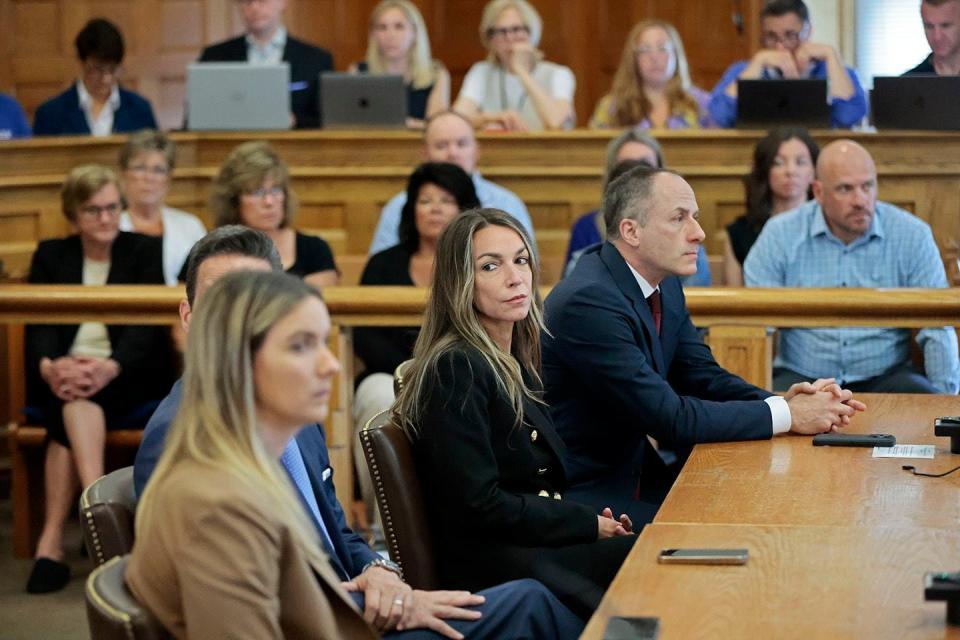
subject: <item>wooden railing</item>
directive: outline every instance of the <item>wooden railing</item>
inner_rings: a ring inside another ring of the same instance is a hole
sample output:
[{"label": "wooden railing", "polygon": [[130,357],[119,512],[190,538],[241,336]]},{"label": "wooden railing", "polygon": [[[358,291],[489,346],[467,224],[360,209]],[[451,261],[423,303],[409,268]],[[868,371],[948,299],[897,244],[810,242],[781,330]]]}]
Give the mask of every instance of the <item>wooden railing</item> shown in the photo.
[{"label": "wooden railing", "polygon": [[[772,344],[770,327],[841,326],[887,326],[911,328],[953,325],[960,316],[960,289],[922,290],[693,288],[686,291],[687,304],[696,325],[708,328],[708,339],[718,363],[751,382],[769,389],[771,382]],[[327,426],[332,462],[339,471],[341,499],[345,505],[352,499],[351,484],[353,429],[351,416],[354,363],[350,328],[357,326],[419,326],[426,301],[426,289],[401,287],[332,287],[323,292],[334,324],[332,340],[343,367]],[[71,323],[91,320],[132,324],[176,324],[178,307],[183,289],[151,286],[0,285],[0,324],[17,326],[27,323]],[[22,343],[4,340],[6,370],[0,370],[8,415],[14,415],[23,406]],[[23,335],[13,330],[7,335]]]},{"label": "wooden railing", "polygon": [[[209,226],[214,222],[207,202],[212,178],[231,149],[245,140],[269,140],[290,166],[292,185],[300,204],[294,225],[327,240],[344,267],[345,284],[356,283],[384,202],[403,188],[413,166],[422,160],[420,135],[411,132],[331,131],[296,131],[292,132],[176,133],[178,160],[167,199],[169,205],[200,215]],[[545,258],[544,283],[557,281],[573,221],[599,204],[605,147],[616,131],[582,131],[534,134],[482,133],[479,169],[483,176],[515,192],[526,203],[533,221],[540,255]],[[36,242],[70,232],[60,208],[60,190],[65,174],[77,165],[94,162],[115,166],[125,136],[98,138],[72,136],[5,142],[0,157],[0,255],[7,273],[19,278],[26,274]],[[960,241],[960,200],[956,197],[960,174],[960,134],[948,132],[879,132],[818,131],[814,133],[821,146],[841,136],[853,136],[871,152],[878,167],[880,199],[905,207],[930,224],[946,260]],[[761,131],[686,130],[658,133],[668,165],[686,177],[696,193],[708,255],[722,257],[726,225],[745,212],[743,177],[749,172],[754,144],[765,134]]]}]

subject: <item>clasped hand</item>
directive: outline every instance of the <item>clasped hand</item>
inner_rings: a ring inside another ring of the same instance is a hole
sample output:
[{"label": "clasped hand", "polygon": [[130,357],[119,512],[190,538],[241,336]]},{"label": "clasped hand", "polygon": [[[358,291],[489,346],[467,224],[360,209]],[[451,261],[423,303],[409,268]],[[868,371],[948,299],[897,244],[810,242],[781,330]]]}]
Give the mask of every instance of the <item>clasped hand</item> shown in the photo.
[{"label": "clasped hand", "polygon": [[371,567],[352,580],[342,584],[346,590],[352,592],[363,592],[365,603],[364,618],[381,633],[395,629],[399,631],[420,628],[430,629],[448,638],[459,640],[464,637],[444,620],[450,619],[475,620],[481,617],[481,611],[464,608],[478,606],[484,602],[484,597],[465,591],[428,591],[414,590],[392,572],[381,567]]},{"label": "clasped hand", "polygon": [[84,356],[63,356],[53,360],[45,357],[41,362],[40,367],[41,375],[56,396],[64,402],[68,402],[91,397],[100,391],[119,374],[119,366],[113,359]]},{"label": "clasped hand", "polygon": [[808,42],[804,42],[795,51],[772,49],[760,50],[755,56],[754,60],[763,66],[779,69],[785,79],[797,79],[803,77],[807,72],[812,62],[816,60],[826,60],[835,55],[835,51],[830,45]]},{"label": "clasped hand", "polygon": [[784,397],[788,404],[791,414],[791,432],[808,435],[833,431],[848,425],[853,415],[866,409],[866,405],[853,397],[852,392],[839,386],[832,377],[811,382],[798,383],[791,386]]}]

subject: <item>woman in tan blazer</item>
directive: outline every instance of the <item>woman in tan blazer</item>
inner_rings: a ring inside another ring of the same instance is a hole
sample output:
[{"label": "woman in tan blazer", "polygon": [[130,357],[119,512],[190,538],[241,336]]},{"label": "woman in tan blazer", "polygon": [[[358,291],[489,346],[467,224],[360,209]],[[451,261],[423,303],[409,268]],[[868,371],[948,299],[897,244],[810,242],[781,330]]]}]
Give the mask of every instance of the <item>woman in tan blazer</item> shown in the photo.
[{"label": "woman in tan blazer", "polygon": [[[333,378],[340,366],[326,345],[331,319],[316,290],[285,274],[246,272],[224,275],[208,291],[193,317],[186,356],[182,403],[155,472],[140,501],[137,516],[135,545],[125,579],[134,594],[176,638],[377,638],[375,631],[364,622],[328,561],[313,527],[277,460],[302,424],[320,422],[326,417]],[[396,602],[401,619],[406,602]]]}]

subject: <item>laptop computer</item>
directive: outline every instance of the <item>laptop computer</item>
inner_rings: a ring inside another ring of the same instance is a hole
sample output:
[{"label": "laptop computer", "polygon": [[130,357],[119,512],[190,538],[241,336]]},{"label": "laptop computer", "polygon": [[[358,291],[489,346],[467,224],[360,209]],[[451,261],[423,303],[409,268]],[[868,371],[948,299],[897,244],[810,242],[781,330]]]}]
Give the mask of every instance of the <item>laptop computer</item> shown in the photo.
[{"label": "laptop computer", "polygon": [[290,81],[290,72],[288,63],[272,65],[253,65],[243,62],[218,62],[214,63],[192,63],[187,66],[187,125],[190,130],[285,130],[291,127],[289,87]]},{"label": "laptop computer", "polygon": [[907,76],[903,77],[875,77],[871,100],[872,120],[877,129],[960,130],[960,76]]},{"label": "laptop computer", "polygon": [[780,126],[801,126],[807,128],[829,128],[831,112],[827,99],[827,80],[807,79],[757,79],[757,80],[738,80],[738,100],[736,129],[768,129]]},{"label": "laptop computer", "polygon": [[329,129],[384,128],[404,128],[407,116],[407,92],[401,75],[358,74],[325,72],[319,78],[321,109],[323,127]]}]

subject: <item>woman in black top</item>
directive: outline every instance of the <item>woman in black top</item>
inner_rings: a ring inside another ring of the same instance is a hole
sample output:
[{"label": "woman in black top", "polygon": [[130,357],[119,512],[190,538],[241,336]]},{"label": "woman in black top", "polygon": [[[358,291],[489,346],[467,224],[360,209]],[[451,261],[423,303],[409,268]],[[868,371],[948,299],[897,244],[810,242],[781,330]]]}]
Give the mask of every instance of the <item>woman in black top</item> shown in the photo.
[{"label": "woman in black top", "polygon": [[524,230],[510,215],[495,209],[476,209],[461,214],[447,227],[438,244],[435,275],[413,359],[393,410],[393,418],[412,440],[444,588],[478,588],[511,579],[532,578],[543,582],[567,607],[585,618],[591,614],[635,541],[628,516],[615,519],[608,508],[598,514],[589,506],[564,499],[567,482],[563,462],[564,445],[556,431],[543,397],[540,373],[540,332],[543,327],[536,258]]},{"label": "woman in black top", "polygon": [[425,120],[436,114],[448,109],[450,105],[450,75],[440,62],[432,59],[429,38],[425,24],[419,10],[409,0],[382,0],[371,13],[369,28],[368,47],[365,60],[350,66],[352,72],[403,75],[407,90],[407,123],[410,128],[423,128]]},{"label": "woman in black top", "polygon": [[[408,181],[406,203],[402,209],[398,232],[401,243],[374,255],[369,259],[361,277],[360,285],[412,286],[429,287],[431,280],[437,243],[442,230],[460,211],[480,207],[472,179],[459,166],[448,163],[424,163],[415,170]],[[354,334],[355,352],[366,366],[358,378],[354,399],[355,428],[358,432],[372,416],[390,407],[393,401],[393,374],[398,365],[410,358],[419,329],[411,327],[357,327]],[[362,495],[370,517],[375,498],[368,473],[358,473]],[[359,446],[354,448],[357,469],[366,469],[366,464]]]},{"label": "woman in black top", "polygon": [[[61,589],[69,579],[69,567],[62,562],[63,523],[75,504],[76,476],[84,488],[104,474],[104,438],[106,430],[142,428],[160,400],[168,392],[174,373],[169,331],[159,326],[105,325],[96,321],[74,325],[28,325],[25,336],[26,377],[30,418],[37,419],[47,428],[48,443],[45,466],[45,522],[36,550],[36,561],[26,591],[40,593]],[[76,233],[65,238],[41,241],[32,257],[29,278],[30,284],[164,284],[160,238],[118,231],[122,200],[118,178],[109,168],[87,164],[71,171],[61,192],[63,213]]]},{"label": "woman in black top", "polygon": [[214,182],[211,198],[211,207],[217,227],[229,224],[242,224],[262,232],[274,241],[286,272],[301,277],[318,288],[338,284],[339,275],[330,246],[321,237],[300,233],[291,226],[297,202],[290,187],[289,173],[286,164],[266,142],[247,142],[234,149],[224,161]]},{"label": "woman in black top", "polygon": [[729,286],[743,286],[742,264],[767,220],[773,215],[793,209],[812,198],[812,185],[819,148],[806,130],[801,128],[784,128],[771,131],[755,146],[752,171],[745,179],[747,213],[726,227],[724,258],[724,285]]}]

